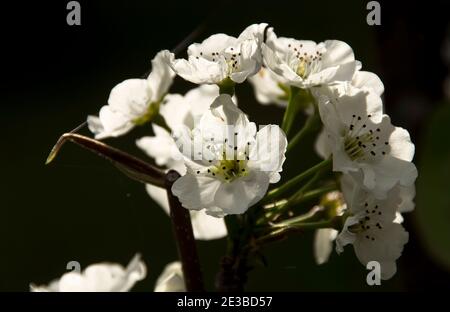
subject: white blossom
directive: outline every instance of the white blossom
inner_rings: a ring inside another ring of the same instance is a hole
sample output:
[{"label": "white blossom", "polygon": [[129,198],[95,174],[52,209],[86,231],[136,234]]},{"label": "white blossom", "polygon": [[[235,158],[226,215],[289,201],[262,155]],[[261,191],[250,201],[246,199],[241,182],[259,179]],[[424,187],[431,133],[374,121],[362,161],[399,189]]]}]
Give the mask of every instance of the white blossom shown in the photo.
[{"label": "white blossom", "polygon": [[280,76],[288,85],[295,86],[301,88],[309,88],[314,86],[330,84],[345,81],[350,81],[359,66],[359,62],[355,60],[354,54],[350,46],[344,42],[336,40],[328,40],[324,42],[318,43],[308,40],[298,40],[290,38],[281,37],[277,37],[272,28],[267,31],[267,38],[266,43],[262,45],[264,64],[276,74]]},{"label": "white blossom", "polygon": [[[360,91],[368,92],[372,101],[377,102],[379,101],[379,97],[384,93],[384,86],[380,78],[375,74],[370,72],[357,70],[354,75],[351,82],[347,82],[328,86],[323,86],[312,89],[312,94],[316,99],[317,102],[322,95],[328,96],[333,93],[338,97],[346,94],[354,94]],[[323,128],[317,138],[315,144],[315,149],[318,155],[325,159],[331,155],[331,151],[327,141],[327,135]]]},{"label": "white blossom", "polygon": [[117,137],[126,133],[136,126],[147,122],[157,113],[159,104],[168,90],[173,81],[174,73],[167,64],[164,57],[164,51],[158,53],[152,61],[152,70],[147,79],[128,79],[120,83],[113,88],[109,96],[108,103],[100,109],[99,116],[88,116],[87,120],[89,128],[95,135],[95,139],[101,139],[109,137]]},{"label": "white blossom", "polygon": [[30,285],[30,290],[34,292],[124,292],[128,291],[134,286],[136,282],[143,280],[146,276],[146,267],[138,253],[130,262],[126,268],[119,264],[105,263],[94,264],[87,267],[84,271],[80,272],[73,271],[66,273],[59,279],[53,281],[48,285],[37,286],[33,284]]},{"label": "white blossom", "polygon": [[339,234],[336,240],[336,249],[338,253],[342,253],[344,245],[352,244],[354,248],[356,256],[364,266],[371,261],[376,261],[380,263],[381,269],[381,279],[389,279],[396,273],[396,261],[401,255],[404,246],[408,240],[408,233],[404,230],[403,226],[396,221],[396,216],[397,212],[404,209],[405,205],[412,197],[413,188],[405,188],[399,185],[396,186],[389,191],[387,197],[381,200],[374,197],[372,193],[358,184],[355,179],[353,193],[351,194],[352,200],[348,203],[349,211],[349,216],[346,220],[343,229]]},{"label": "white blossom", "polygon": [[196,210],[205,208],[207,213],[214,216],[223,216],[229,214],[241,214],[263,197],[270,183],[275,183],[279,181],[287,143],[286,137],[280,128],[274,125],[265,126],[257,132],[255,124],[249,121],[246,115],[236,107],[229,95],[223,94],[216,98],[209,111],[204,114],[200,120],[199,124],[194,130],[182,129],[176,136],[187,167],[187,173],[175,182],[172,188],[173,194],[178,197],[185,208]]},{"label": "white blossom", "polygon": [[158,278],[155,287],[154,292],[185,292],[186,290],[185,283],[182,270],[182,266],[180,262],[176,261],[168,264],[164,269],[160,276]]},{"label": "white blossom", "polygon": [[182,59],[175,59],[172,53],[166,53],[166,59],[178,75],[187,80],[199,84],[219,84],[228,78],[237,83],[241,83],[250,76],[256,74],[259,70],[262,64],[261,47],[265,29],[268,24],[254,24],[246,28],[237,38],[220,33],[213,35],[206,39],[201,43],[194,43],[188,47],[188,60]]},{"label": "white blossom", "polygon": [[[164,118],[170,128],[175,128],[182,125],[192,129],[195,123],[203,113],[207,111],[214,100],[219,94],[218,87],[213,85],[202,85],[189,91],[183,96],[176,94],[170,94],[166,96],[165,103],[161,106],[160,113]],[[152,124],[155,135],[141,138],[136,142],[138,146],[154,159],[159,166],[164,166],[169,169],[174,169],[182,175],[186,174],[186,168],[181,154],[178,149],[176,144],[170,133],[162,127]],[[195,211],[190,211],[194,235],[196,239],[203,240],[217,239],[226,236],[227,232],[223,219],[209,216],[203,211]],[[147,184],[146,189],[149,195],[169,214],[169,207],[166,190],[149,184]]]},{"label": "white blossom", "polygon": [[332,153],[333,161],[333,170],[351,174],[363,173],[361,182],[379,198],[384,198],[389,190],[398,183],[403,186],[409,186],[413,184],[417,176],[417,169],[411,161],[414,155],[414,145],[410,139],[409,133],[403,128],[395,127],[391,124],[389,116],[382,114],[382,107],[381,98],[373,92],[368,92],[352,87],[347,87],[345,93],[341,94],[333,89],[329,89],[329,94],[319,99],[319,111],[326,135],[328,149]]},{"label": "white blossom", "polygon": [[253,86],[256,98],[260,104],[275,104],[282,107],[287,107],[288,98],[287,87],[281,77],[276,75],[271,71],[264,67],[261,67],[260,71],[255,75],[249,78],[249,81]]}]

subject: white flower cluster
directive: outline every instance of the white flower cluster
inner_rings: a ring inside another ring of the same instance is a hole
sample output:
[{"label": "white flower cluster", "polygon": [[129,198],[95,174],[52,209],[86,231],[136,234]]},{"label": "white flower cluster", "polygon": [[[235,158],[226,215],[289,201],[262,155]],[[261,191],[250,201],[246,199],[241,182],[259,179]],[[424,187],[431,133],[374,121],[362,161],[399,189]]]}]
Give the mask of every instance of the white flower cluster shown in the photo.
[{"label": "white flower cluster", "polygon": [[[345,244],[353,244],[358,259],[364,264],[370,261],[378,261],[382,266],[382,278],[390,278],[396,271],[396,261],[409,237],[401,224],[399,214],[413,209],[414,186],[417,170],[412,162],[414,147],[406,130],[392,125],[389,116],[384,114],[381,96],[384,91],[383,83],[375,74],[363,71],[350,46],[342,41],[331,40],[319,43],[280,37],[265,23],[248,26],[237,38],[223,34],[214,34],[201,43],[191,44],[187,49],[188,59],[176,59],[174,54],[166,50],[159,52],[152,61],[152,70],[147,79],[127,79],[113,88],[106,106],[101,107],[99,117],[88,116],[88,126],[98,140],[123,135],[136,126],[151,123],[154,135],[138,139],[136,144],[160,166],[178,171],[182,176],[173,184],[172,192],[191,213],[194,234],[197,239],[214,239],[226,236],[227,232],[223,219],[225,215],[242,214],[265,197],[270,184],[279,182],[288,144],[285,132],[277,125],[256,126],[238,106],[233,87],[248,79],[253,86],[257,100],[262,104],[276,104],[282,107],[291,105],[293,90],[302,90],[310,95],[313,101],[308,114],[319,114],[323,127],[316,143],[317,152],[326,159],[331,157],[334,171],[342,174],[341,180],[344,203],[336,214],[345,218],[345,223],[339,235],[334,229],[321,229],[317,231],[316,254],[319,263],[325,262],[331,250],[331,241],[336,239],[336,250],[341,253]],[[183,279],[179,263],[172,263],[160,278],[156,291],[184,290]],[[168,93],[175,75],[200,85],[183,95]],[[165,190],[147,184],[148,194],[168,213],[168,203]],[[92,268],[83,273],[69,278],[79,282],[76,287],[89,284],[86,289],[95,289],[90,280]],[[65,288],[62,277],[60,282],[52,283],[50,287],[33,289],[49,290]],[[113,275],[125,281],[130,281],[128,269]],[[120,287],[111,284],[111,289],[128,290],[128,282]],[[162,117],[164,123],[156,122],[156,117]],[[138,274],[131,279],[138,280],[143,276]]]},{"label": "white flower cluster", "polygon": [[[404,245],[408,239],[408,235],[400,224],[397,213],[411,211],[414,207],[412,200],[415,194],[414,184],[418,172],[412,161],[414,154],[414,147],[407,130],[392,125],[389,116],[384,113],[381,96],[385,89],[378,76],[369,72],[361,71],[361,63],[356,61],[352,50],[344,41],[328,40],[322,43],[279,37],[269,28],[266,42],[262,47],[265,67],[252,80],[257,98],[264,104],[271,102],[277,104],[286,105],[285,87],[290,86],[308,90],[315,99],[323,126],[323,131],[318,137],[316,148],[319,154],[325,158],[332,157],[333,171],[341,172],[348,186],[341,188],[347,201],[346,220],[343,231],[337,236],[337,251],[342,253],[344,244],[353,244],[358,259],[365,265],[370,261],[377,261],[382,264],[382,278],[390,278],[396,271],[395,261],[401,254]],[[317,236],[318,262],[324,262],[327,257],[328,244],[319,241],[334,239],[337,233],[333,230],[319,230]]]}]

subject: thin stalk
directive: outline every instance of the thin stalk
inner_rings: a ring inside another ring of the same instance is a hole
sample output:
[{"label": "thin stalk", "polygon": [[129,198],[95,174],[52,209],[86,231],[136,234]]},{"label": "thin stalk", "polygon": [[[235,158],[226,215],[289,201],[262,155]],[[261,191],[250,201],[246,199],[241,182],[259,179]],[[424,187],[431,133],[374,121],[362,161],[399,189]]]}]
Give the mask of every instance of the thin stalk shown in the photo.
[{"label": "thin stalk", "polygon": [[298,110],[297,96],[300,90],[299,88],[295,87],[291,87],[289,95],[289,100],[283,117],[282,126],[283,131],[287,134],[285,135],[288,136],[297,112]]},{"label": "thin stalk", "polygon": [[286,239],[290,234],[302,233],[306,230],[312,230],[324,228],[331,228],[338,229],[341,222],[340,219],[342,217],[335,217],[335,218],[328,220],[321,221],[300,223],[280,228],[255,240],[253,244],[259,246],[272,242],[274,242]]},{"label": "thin stalk", "polygon": [[293,189],[298,186],[299,182],[314,174],[318,171],[325,168],[331,164],[331,159],[327,159],[319,163],[303,172],[285,183],[279,187],[271,191],[265,196],[261,202],[263,204],[269,203],[285,194]]},{"label": "thin stalk", "polygon": [[319,123],[319,116],[315,113],[312,115],[308,116],[308,117],[304,125],[300,131],[290,140],[287,149],[287,153],[289,153],[298,143],[302,141],[307,134],[312,132],[316,130]]},{"label": "thin stalk", "polygon": [[336,190],[337,189],[336,185],[332,184],[334,185],[327,186],[310,191],[306,192],[300,197],[295,199],[293,205],[297,205],[303,202],[319,197],[328,193]]},{"label": "thin stalk", "polygon": [[179,173],[171,169],[166,175],[165,184],[169,202],[171,222],[180,259],[182,264],[182,268],[186,289],[188,292],[197,292],[204,291],[202,275],[194,236],[189,211],[183,207],[177,198],[172,194],[171,189],[174,182],[180,177]]}]

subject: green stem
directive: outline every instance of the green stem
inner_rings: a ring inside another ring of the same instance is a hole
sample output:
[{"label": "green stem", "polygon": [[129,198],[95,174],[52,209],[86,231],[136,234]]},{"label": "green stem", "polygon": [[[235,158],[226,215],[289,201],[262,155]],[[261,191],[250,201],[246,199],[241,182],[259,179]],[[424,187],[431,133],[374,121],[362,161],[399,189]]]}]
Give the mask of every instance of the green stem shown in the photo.
[{"label": "green stem", "polygon": [[306,121],[303,127],[302,128],[290,141],[287,148],[287,153],[289,153],[306,135],[311,132],[315,131],[318,127],[320,118],[319,118],[318,114],[314,113],[314,114],[309,116]]},{"label": "green stem", "polygon": [[235,92],[235,82],[233,81],[228,77],[218,83],[219,89],[219,93],[222,94],[227,94],[231,96],[233,96]]},{"label": "green stem", "polygon": [[312,222],[300,223],[290,226],[283,227],[276,230],[266,235],[262,236],[255,240],[254,245],[262,245],[268,243],[282,240],[286,238],[289,234],[302,233],[306,230],[312,230],[324,228],[330,228],[339,229],[339,225],[343,221],[339,220],[343,217],[335,217],[335,218],[328,220]]},{"label": "green stem", "polygon": [[282,123],[282,127],[287,137],[292,125],[296,114],[298,110],[297,100],[297,96],[300,90],[299,88],[292,86],[290,90],[289,99],[288,104],[286,108]]},{"label": "green stem", "polygon": [[292,225],[296,223],[305,223],[315,221],[320,214],[320,212],[324,210],[318,206],[314,206],[311,210],[304,214],[291,218],[284,220],[278,223],[272,223],[273,228],[274,227],[280,227],[280,228]]},{"label": "green stem", "polygon": [[292,228],[299,230],[312,230],[324,228],[335,228],[335,223],[336,223],[334,219],[330,219],[330,220],[319,221],[311,222],[303,222],[293,225],[289,226]]},{"label": "green stem", "polygon": [[315,175],[296,192],[289,198],[286,204],[279,210],[281,214],[282,213],[286,211],[286,210],[294,205],[294,203],[298,201],[303,199],[305,192],[311,188],[319,179],[321,177],[324,170],[325,169],[321,168],[314,174]]},{"label": "green stem", "polygon": [[336,185],[332,184],[334,185],[327,186],[320,188],[307,192],[306,192],[299,198],[295,199],[293,204],[295,204],[296,205],[309,200],[314,199],[321,196],[326,194],[327,193],[334,191],[337,189]]},{"label": "green stem", "polygon": [[291,190],[297,186],[299,182],[312,175],[318,171],[330,165],[331,163],[331,159],[327,159],[319,163],[293,178],[281,186],[271,191],[265,196],[261,202],[262,204],[270,202],[278,198]]}]

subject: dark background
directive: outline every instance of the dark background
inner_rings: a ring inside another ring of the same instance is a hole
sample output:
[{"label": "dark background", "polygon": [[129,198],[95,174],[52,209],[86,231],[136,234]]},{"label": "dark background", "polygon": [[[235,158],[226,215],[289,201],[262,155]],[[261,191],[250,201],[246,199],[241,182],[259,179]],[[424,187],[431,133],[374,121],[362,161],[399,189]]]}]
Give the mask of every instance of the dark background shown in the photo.
[{"label": "dark background", "polygon": [[[1,5],[1,70],[2,82],[0,206],[0,291],[27,291],[29,282],[46,283],[64,273],[67,261],[76,260],[84,267],[92,263],[104,261],[127,263],[135,252],[141,252],[148,267],[149,276],[134,289],[149,292],[165,264],[177,258],[168,217],[146,194],[144,186],[129,180],[101,159],[73,145],[66,145],[58,159],[51,166],[43,166],[48,152],[59,136],[83,122],[88,114],[95,114],[106,102],[110,89],[122,80],[143,75],[149,68],[151,58],[160,50],[173,48],[203,22],[206,26],[196,42],[218,31],[237,36],[247,25],[257,22],[269,22],[279,35],[311,40],[339,39],[349,43],[365,69],[377,73],[385,84],[385,107],[395,124],[409,129],[417,150],[415,161],[419,168],[417,210],[407,217],[405,224],[410,233],[410,240],[398,264],[399,270],[395,277],[378,287],[368,287],[365,282],[366,270],[356,259],[350,247],[340,256],[333,253],[329,263],[316,267],[312,254],[312,235],[306,234],[264,249],[270,267],[255,269],[250,275],[247,290],[307,291],[324,290],[342,291],[415,290],[449,289],[450,285],[450,208],[447,179],[450,174],[449,138],[450,130],[449,104],[444,102],[443,81],[448,74],[443,55],[444,38],[449,36],[449,1],[381,1],[382,26],[368,26],[366,22],[366,1],[161,1],[81,1],[82,26],[66,25],[66,1],[35,1]],[[237,89],[240,105],[254,120],[262,124],[281,121],[282,111],[275,107],[263,107],[256,103],[250,85],[244,84]],[[225,240],[198,243],[208,288],[212,289],[219,258],[225,251]],[[144,158],[146,156],[134,146],[134,140],[150,132],[150,127],[140,127],[125,137],[106,141]],[[318,159],[308,154],[313,138],[286,167],[286,176],[312,164]],[[178,79],[173,90],[182,92],[193,86]],[[90,135],[85,128],[81,133]]]}]

